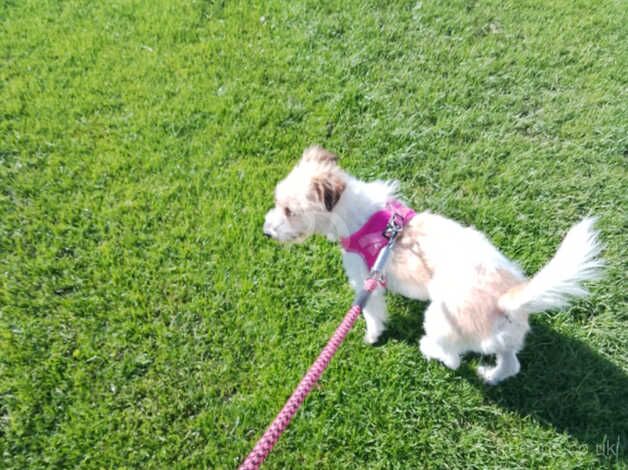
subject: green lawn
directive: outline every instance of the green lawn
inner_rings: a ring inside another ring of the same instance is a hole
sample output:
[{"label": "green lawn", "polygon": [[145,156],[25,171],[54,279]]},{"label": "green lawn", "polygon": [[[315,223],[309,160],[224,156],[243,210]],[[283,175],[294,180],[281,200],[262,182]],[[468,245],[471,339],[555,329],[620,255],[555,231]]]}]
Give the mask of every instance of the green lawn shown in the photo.
[{"label": "green lawn", "polygon": [[628,227],[628,8],[625,1],[294,1],[93,1],[1,0],[0,5],[0,468],[235,468],[268,425],[343,316],[353,297],[344,277],[338,248],[319,238],[300,246],[282,247],[263,237],[261,227],[274,187],[308,144],[320,143],[340,154],[343,166],[363,178],[398,177],[407,200],[418,210],[430,209],[481,229],[531,274],[549,260],[569,226],[587,214],[598,215],[607,268],[605,279],[591,286],[592,296],[567,311],[534,316],[519,376],[491,389],[474,376],[479,357],[471,355],[457,373],[422,358],[418,350],[424,304],[391,297],[391,329],[376,348],[364,345],[361,319],[267,461],[267,469],[571,468],[628,467],[628,309],[626,298]]}]

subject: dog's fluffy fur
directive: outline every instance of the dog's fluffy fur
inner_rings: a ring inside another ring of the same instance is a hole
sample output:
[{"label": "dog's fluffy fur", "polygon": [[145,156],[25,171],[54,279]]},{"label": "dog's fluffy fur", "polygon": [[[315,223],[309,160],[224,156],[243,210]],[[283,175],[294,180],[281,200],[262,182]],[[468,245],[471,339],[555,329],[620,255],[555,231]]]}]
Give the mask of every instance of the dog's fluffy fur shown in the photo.
[{"label": "dog's fluffy fur", "polygon": [[[487,383],[495,384],[518,373],[520,366],[516,355],[523,346],[525,336],[529,329],[528,318],[532,313],[565,307],[572,298],[581,297],[587,294],[581,282],[596,278],[602,264],[598,257],[600,250],[593,218],[587,218],[572,227],[549,263],[529,280],[518,266],[509,260],[481,233],[442,216],[425,211],[416,215],[402,232],[386,270],[387,289],[411,298],[430,301],[424,317],[425,334],[420,342],[420,350],[426,358],[439,360],[452,369],[459,367],[461,355],[469,351],[496,355],[496,366],[481,366],[477,372]],[[338,166],[336,156],[319,146],[307,148],[300,161],[287,177],[278,184],[275,194],[276,206],[267,213],[263,233],[283,242],[301,241],[311,234],[322,234],[333,240],[348,236],[360,228],[372,214],[383,208],[388,200],[397,196],[397,183],[384,181],[364,182],[349,175]],[[367,343],[375,343],[385,328],[387,312],[383,289],[378,289],[372,296],[363,312],[367,328],[365,339]],[[356,290],[361,289],[368,274],[367,268],[360,255],[343,251],[343,263],[351,285]]]}]

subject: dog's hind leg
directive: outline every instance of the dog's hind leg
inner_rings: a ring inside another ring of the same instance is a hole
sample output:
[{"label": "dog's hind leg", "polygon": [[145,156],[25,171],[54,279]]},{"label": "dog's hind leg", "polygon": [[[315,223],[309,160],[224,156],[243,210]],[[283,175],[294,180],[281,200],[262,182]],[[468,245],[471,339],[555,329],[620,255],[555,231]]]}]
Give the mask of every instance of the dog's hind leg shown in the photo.
[{"label": "dog's hind leg", "polygon": [[[372,344],[376,343],[384,330],[387,319],[387,313],[386,302],[383,288],[377,288],[371,295],[367,303],[362,312],[366,322],[366,333],[364,339],[365,343]],[[369,273],[365,264],[361,258],[354,253],[348,252],[343,252],[343,263],[350,284],[358,295],[364,287],[364,282],[367,278]]]},{"label": "dog's hind leg", "polygon": [[514,351],[509,351],[505,352],[498,352],[496,355],[496,364],[494,367],[484,366],[478,366],[478,375],[488,384],[494,385],[504,380],[517,374],[520,369],[520,364]]}]

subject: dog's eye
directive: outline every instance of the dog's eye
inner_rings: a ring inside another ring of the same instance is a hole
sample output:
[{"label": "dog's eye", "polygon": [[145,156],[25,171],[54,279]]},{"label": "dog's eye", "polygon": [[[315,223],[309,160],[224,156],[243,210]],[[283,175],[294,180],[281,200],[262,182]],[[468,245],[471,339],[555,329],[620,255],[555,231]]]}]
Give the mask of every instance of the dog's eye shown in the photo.
[{"label": "dog's eye", "polygon": [[284,212],[286,216],[286,217],[290,217],[294,214],[293,213],[290,209],[291,208],[286,207],[284,208]]}]

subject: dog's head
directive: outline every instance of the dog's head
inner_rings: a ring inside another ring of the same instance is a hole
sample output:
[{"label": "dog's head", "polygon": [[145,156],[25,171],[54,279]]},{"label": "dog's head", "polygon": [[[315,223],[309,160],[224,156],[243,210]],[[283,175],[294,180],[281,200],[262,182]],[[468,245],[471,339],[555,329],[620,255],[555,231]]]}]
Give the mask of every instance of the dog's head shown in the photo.
[{"label": "dog's head", "polygon": [[300,241],[315,233],[325,233],[329,228],[331,221],[331,214],[346,187],[347,175],[338,167],[336,155],[319,146],[312,146],[305,150],[301,159],[285,179],[279,182],[275,190],[275,207],[266,214],[264,226],[264,234],[281,242]]}]

